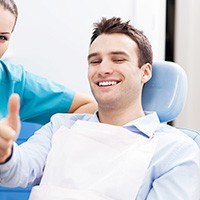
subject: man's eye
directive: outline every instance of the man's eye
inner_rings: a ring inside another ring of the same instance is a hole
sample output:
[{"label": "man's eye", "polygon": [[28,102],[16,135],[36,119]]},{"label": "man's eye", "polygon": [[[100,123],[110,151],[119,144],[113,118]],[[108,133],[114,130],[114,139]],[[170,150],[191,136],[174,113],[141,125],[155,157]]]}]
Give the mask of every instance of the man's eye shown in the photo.
[{"label": "man's eye", "polygon": [[88,63],[93,64],[98,64],[102,62],[99,60],[93,60]]},{"label": "man's eye", "polygon": [[0,40],[7,41],[8,39],[8,38],[4,36],[0,36]]},{"label": "man's eye", "polygon": [[121,58],[119,59],[114,59],[113,61],[117,63],[121,63],[125,61],[126,60]]}]

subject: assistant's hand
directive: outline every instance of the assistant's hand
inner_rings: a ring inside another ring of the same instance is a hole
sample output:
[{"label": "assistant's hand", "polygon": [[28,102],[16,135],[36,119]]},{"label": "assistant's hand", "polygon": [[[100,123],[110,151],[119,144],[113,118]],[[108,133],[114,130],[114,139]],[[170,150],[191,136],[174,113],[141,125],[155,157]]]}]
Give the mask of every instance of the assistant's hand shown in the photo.
[{"label": "assistant's hand", "polygon": [[2,163],[4,162],[8,159],[12,152],[12,148],[13,142],[17,139],[19,131],[21,126],[19,114],[20,104],[20,99],[18,95],[16,94],[12,94],[9,100],[8,106],[9,110],[8,116],[0,121],[0,163]]}]

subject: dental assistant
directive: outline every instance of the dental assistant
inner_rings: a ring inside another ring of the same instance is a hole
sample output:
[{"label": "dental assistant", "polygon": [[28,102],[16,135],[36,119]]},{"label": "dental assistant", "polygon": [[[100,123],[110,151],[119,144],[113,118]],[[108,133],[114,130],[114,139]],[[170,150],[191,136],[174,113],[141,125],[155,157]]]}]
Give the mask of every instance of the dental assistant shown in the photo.
[{"label": "dental assistant", "polygon": [[7,105],[9,96],[13,93],[18,93],[21,99],[20,104],[21,104],[20,115],[21,120],[43,124],[47,123],[52,115],[59,112],[64,113],[68,112],[71,113],[75,112],[82,113],[91,113],[95,112],[97,107],[95,101],[90,97],[84,94],[75,93],[75,92],[68,88],[39,76],[33,74],[25,70],[23,66],[19,65],[12,64],[1,59],[4,54],[8,48],[10,39],[15,26],[17,20],[18,14],[17,6],[13,0],[0,0],[0,119],[7,115]]}]

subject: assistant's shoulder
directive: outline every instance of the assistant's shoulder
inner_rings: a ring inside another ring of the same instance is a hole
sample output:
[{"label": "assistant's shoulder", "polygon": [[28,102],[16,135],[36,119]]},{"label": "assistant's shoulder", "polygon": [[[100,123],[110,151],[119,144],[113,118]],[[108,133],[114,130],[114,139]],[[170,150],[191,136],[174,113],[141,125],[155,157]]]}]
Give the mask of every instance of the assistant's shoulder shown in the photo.
[{"label": "assistant's shoulder", "polygon": [[0,79],[3,81],[13,80],[14,81],[20,81],[21,79],[21,78],[25,72],[24,67],[21,65],[13,64],[9,62],[2,60],[0,60]]}]

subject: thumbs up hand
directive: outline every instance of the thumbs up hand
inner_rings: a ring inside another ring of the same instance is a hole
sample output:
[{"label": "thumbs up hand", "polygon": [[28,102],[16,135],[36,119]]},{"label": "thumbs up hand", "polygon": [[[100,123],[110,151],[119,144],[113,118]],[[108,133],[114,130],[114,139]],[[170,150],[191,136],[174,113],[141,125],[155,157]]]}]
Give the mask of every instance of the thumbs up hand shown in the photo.
[{"label": "thumbs up hand", "polygon": [[20,105],[20,99],[18,95],[16,94],[14,94],[10,97],[8,105],[9,111],[9,112],[7,117],[1,120],[0,121],[0,163],[2,163],[6,161],[10,156],[12,152],[12,148],[13,142],[17,139],[20,129],[21,124],[20,123],[19,113]]}]

